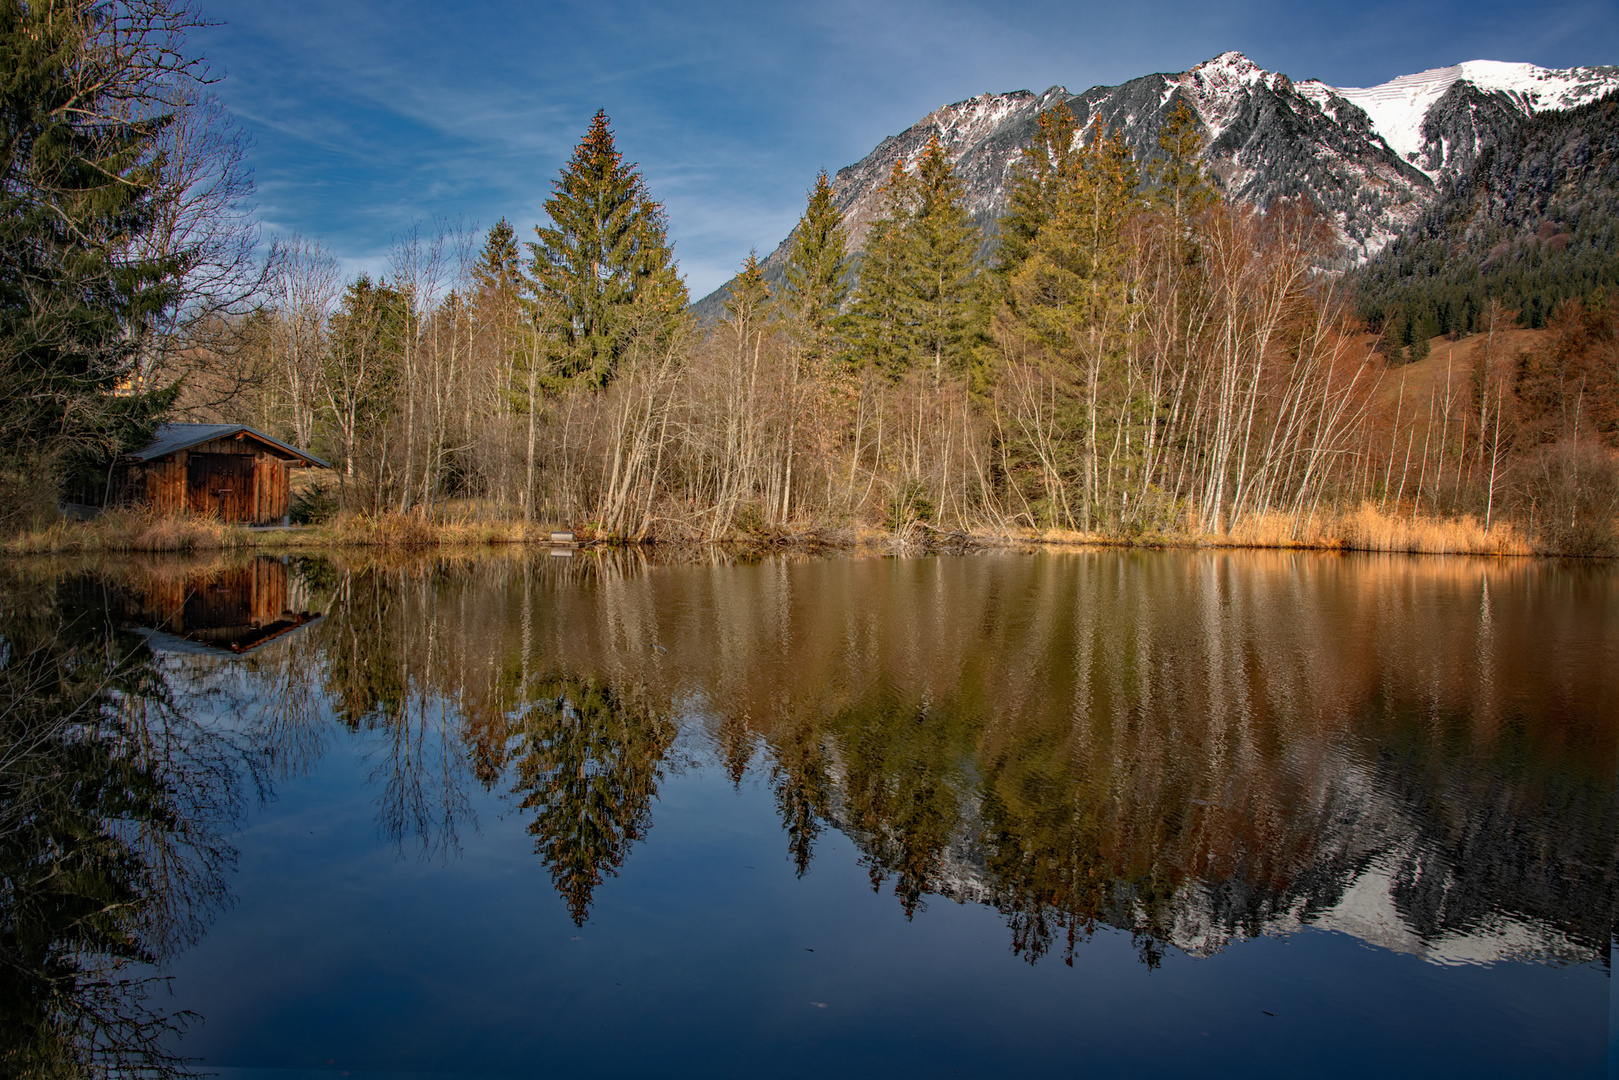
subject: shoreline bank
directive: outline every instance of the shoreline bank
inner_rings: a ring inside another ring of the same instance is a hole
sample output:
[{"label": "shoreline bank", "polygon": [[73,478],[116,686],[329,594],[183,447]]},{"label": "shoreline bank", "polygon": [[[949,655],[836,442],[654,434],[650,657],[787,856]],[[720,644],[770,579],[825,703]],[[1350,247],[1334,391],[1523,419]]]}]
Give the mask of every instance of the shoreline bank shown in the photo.
[{"label": "shoreline bank", "polygon": [[[630,540],[595,536],[581,529],[575,548],[712,549],[744,554],[790,551],[814,553],[863,552],[894,554],[1021,548],[1245,549],[1481,555],[1508,557],[1613,557],[1613,550],[1557,551],[1536,543],[1513,524],[1493,523],[1488,530],[1470,516],[1448,519],[1389,513],[1367,504],[1354,512],[1323,515],[1303,525],[1281,514],[1249,518],[1224,533],[1142,531],[1125,535],[1052,529],[953,530],[916,522],[897,532],[866,526],[818,526],[744,533],[716,540],[670,537]],[[433,521],[419,514],[352,515],[329,523],[257,530],[194,516],[156,517],[119,512],[86,522],[64,521],[0,542],[0,552],[8,556],[220,552],[298,553],[325,549],[376,548],[464,550],[513,545],[553,547],[552,525],[520,521]]]}]

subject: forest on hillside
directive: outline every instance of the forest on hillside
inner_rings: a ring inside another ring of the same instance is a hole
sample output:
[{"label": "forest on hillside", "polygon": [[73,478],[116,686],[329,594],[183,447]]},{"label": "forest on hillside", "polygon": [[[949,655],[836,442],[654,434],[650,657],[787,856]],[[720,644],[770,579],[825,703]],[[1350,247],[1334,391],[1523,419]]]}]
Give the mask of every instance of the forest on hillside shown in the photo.
[{"label": "forest on hillside", "polygon": [[1202,170],[1199,122],[1184,109],[1165,126],[1154,161],[1137,161],[1116,135],[1051,108],[1022,160],[988,265],[949,161],[937,142],[888,177],[883,214],[858,253],[850,250],[824,174],[811,187],[779,287],[770,288],[750,254],[714,327],[695,322],[669,239],[666,212],[620,150],[604,112],[592,119],[531,232],[502,220],[484,233],[403,221],[384,274],[346,279],[317,238],[285,237],[265,246],[249,218],[243,143],[185,50],[186,15],[162,0],[6,6],[0,41],[27,75],[5,92],[5,234],[0,244],[0,516],[13,531],[48,519],[65,491],[91,499],[115,459],[142,444],[165,418],[246,422],[333,462],[333,475],[300,495],[304,519],[386,514],[535,521],[615,540],[775,538],[853,526],[911,535],[1056,530],[1124,538],[1248,532],[1286,541],[1350,513],[1392,521],[1471,520],[1485,533],[1506,523],[1545,549],[1610,551],[1619,514],[1619,374],[1614,362],[1616,312],[1597,289],[1525,320],[1551,329],[1528,354],[1493,348],[1497,333],[1526,318],[1499,289],[1452,331],[1486,336],[1474,362],[1408,394],[1396,366],[1445,328],[1381,315],[1370,338],[1351,283],[1320,271],[1336,258],[1333,228],[1303,202],[1256,209],[1223,201]]},{"label": "forest on hillside", "polygon": [[1383,332],[1392,359],[1421,358],[1431,337],[1476,333],[1483,328],[1491,299],[1517,312],[1522,325],[1539,329],[1555,318],[1562,302],[1600,298],[1619,283],[1619,95],[1614,93],[1574,109],[1533,114],[1496,144],[1484,146],[1475,168],[1459,177],[1421,221],[1353,275],[1359,310],[1373,329]]}]

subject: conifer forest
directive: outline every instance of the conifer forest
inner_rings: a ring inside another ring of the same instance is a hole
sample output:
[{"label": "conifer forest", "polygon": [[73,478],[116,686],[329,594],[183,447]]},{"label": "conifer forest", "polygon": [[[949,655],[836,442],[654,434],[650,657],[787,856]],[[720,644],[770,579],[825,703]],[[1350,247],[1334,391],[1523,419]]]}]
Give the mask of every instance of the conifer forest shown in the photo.
[{"label": "conifer forest", "polygon": [[1365,531],[1461,521],[1502,545],[1587,554],[1612,551],[1619,508],[1619,313],[1590,263],[1608,220],[1588,213],[1572,234],[1597,241],[1535,247],[1534,275],[1587,274],[1576,286],[1525,294],[1522,275],[1410,277],[1413,256],[1444,258],[1441,224],[1346,274],[1332,226],[1303,199],[1256,207],[1225,199],[1203,164],[1204,137],[1191,110],[1174,112],[1148,155],[1055,105],[1015,169],[1009,212],[983,236],[939,141],[887,177],[881,215],[856,238],[842,218],[826,173],[813,179],[778,282],[750,255],[727,288],[720,319],[698,319],[679,271],[665,210],[601,111],[588,120],[536,223],[502,220],[487,229],[402,220],[384,272],[347,277],[317,236],[263,237],[243,208],[251,187],[243,143],[184,45],[188,14],[164,0],[3,4],[0,46],[7,54],[0,272],[0,513],[10,531],[36,526],[62,501],[94,502],[111,465],[168,420],[243,422],[324,457],[334,468],[296,493],[300,521],[383,515],[530,522],[620,541],[774,539],[854,529],[917,535],[1068,533],[1147,541],[1206,535],[1298,540],[1358,520]]}]

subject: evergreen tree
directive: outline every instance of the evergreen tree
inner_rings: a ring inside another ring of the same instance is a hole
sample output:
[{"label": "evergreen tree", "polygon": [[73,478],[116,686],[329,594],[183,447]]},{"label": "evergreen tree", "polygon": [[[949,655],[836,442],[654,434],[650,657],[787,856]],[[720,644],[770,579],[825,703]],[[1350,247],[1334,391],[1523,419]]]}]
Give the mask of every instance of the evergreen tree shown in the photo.
[{"label": "evergreen tree", "polygon": [[[1081,151],[1069,155],[1047,187],[1046,219],[1030,243],[1026,260],[1011,276],[1007,330],[1043,353],[1053,375],[1071,388],[1072,427],[1082,433],[1079,461],[1063,465],[1064,470],[1079,465],[1084,493],[1080,525],[1091,529],[1101,488],[1099,433],[1104,420],[1103,382],[1122,365],[1129,345],[1128,328],[1132,301],[1125,276],[1129,245],[1124,228],[1139,207],[1138,178],[1133,158],[1120,136],[1097,129]],[[1069,517],[1069,510],[1052,508],[1055,516]]]},{"label": "evergreen tree", "polygon": [[882,191],[883,215],[869,229],[861,255],[859,280],[850,310],[843,322],[843,335],[847,343],[851,362],[857,366],[872,366],[896,379],[906,370],[914,354],[910,305],[909,258],[907,230],[915,211],[915,182],[897,160]]},{"label": "evergreen tree", "polygon": [[936,383],[948,369],[959,373],[965,370],[974,340],[982,331],[978,321],[982,306],[977,302],[978,272],[974,259],[978,237],[965,208],[965,194],[935,135],[919,163],[917,178],[918,210],[909,230],[910,268],[915,301],[917,361],[931,366]]},{"label": "evergreen tree", "polygon": [[897,161],[884,190],[885,216],[873,225],[866,242],[860,282],[847,325],[855,361],[874,365],[895,378],[912,369],[925,366],[940,380],[947,371],[964,372],[984,323],[974,256],[978,238],[964,207],[964,194],[935,136],[921,158],[914,176]]},{"label": "evergreen tree", "polygon": [[770,299],[769,290],[755,251],[751,250],[733,281],[724,305],[732,323],[743,340],[750,340],[753,333],[766,321]]},{"label": "evergreen tree", "polygon": [[810,193],[806,209],[792,235],[785,269],[784,308],[790,313],[807,359],[813,363],[824,361],[830,353],[832,326],[849,292],[847,273],[849,261],[841,217],[834,203],[832,188],[823,169]]},{"label": "evergreen tree", "polygon": [[537,329],[548,339],[554,373],[564,379],[583,378],[596,387],[609,382],[631,337],[638,333],[667,334],[687,303],[687,291],[676,270],[663,207],[649,198],[642,175],[616,149],[606,113],[599,110],[544,205],[551,225],[536,227],[537,241],[529,244]]},{"label": "evergreen tree", "polygon": [[1008,211],[1000,223],[996,270],[1004,292],[1011,277],[1027,259],[1032,242],[1048,219],[1059,176],[1066,174],[1075,146],[1079,123],[1065,102],[1038,115],[1036,135],[1013,169]]},{"label": "evergreen tree", "polygon": [[1201,161],[1205,138],[1199,129],[1197,114],[1182,100],[1170,113],[1158,135],[1158,144],[1165,158],[1154,176],[1154,198],[1168,213],[1177,232],[1184,232],[1188,221],[1217,201],[1218,196],[1208,181]]},{"label": "evergreen tree", "polygon": [[1091,342],[1113,322],[1113,317],[1126,301],[1123,272],[1126,254],[1125,223],[1136,208],[1137,173],[1131,156],[1121,137],[1099,131],[1081,152],[1070,155],[1046,188],[1045,220],[1028,245],[1028,256],[1011,278],[1013,306],[1021,326],[1056,354],[1076,358],[1089,350]]},{"label": "evergreen tree", "polygon": [[409,298],[388,283],[363,274],[348,285],[332,320],[329,350],[325,358],[324,386],[326,415],[335,429],[340,497],[345,506],[351,497],[350,486],[356,478],[356,456],[362,440],[375,433],[388,417],[400,375],[397,365],[408,323]]},{"label": "evergreen tree", "polygon": [[481,302],[488,302],[498,297],[516,296],[520,288],[522,276],[519,247],[512,227],[503,216],[488,232],[483,248],[473,269],[473,281]]},{"label": "evergreen tree", "polygon": [[149,234],[156,223],[157,138],[171,118],[154,98],[154,83],[165,64],[171,78],[184,75],[184,64],[152,55],[153,46],[134,33],[147,24],[155,30],[182,23],[161,4],[117,27],[105,25],[106,13],[93,3],[22,4],[0,3],[0,223],[0,458],[0,482],[14,490],[0,493],[0,516],[14,508],[19,488],[39,487],[41,467],[73,457],[88,471],[147,437],[175,398],[175,388],[142,395],[114,394],[131,374],[140,330],[173,303],[194,251],[144,259],[132,254],[135,239]]}]

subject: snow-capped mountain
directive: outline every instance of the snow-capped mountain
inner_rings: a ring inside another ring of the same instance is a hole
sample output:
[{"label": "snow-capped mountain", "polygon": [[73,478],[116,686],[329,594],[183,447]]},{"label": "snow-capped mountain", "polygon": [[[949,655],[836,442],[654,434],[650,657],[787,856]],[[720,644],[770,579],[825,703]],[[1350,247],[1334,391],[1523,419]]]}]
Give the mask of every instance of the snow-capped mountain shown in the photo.
[{"label": "snow-capped mountain", "polygon": [[[989,93],[937,109],[900,134],[887,138],[860,161],[838,171],[832,187],[856,248],[880,210],[880,189],[897,159],[913,164],[936,134],[965,185],[969,211],[984,230],[988,255],[999,216],[1006,210],[1011,169],[1034,135],[1037,115],[1063,101],[1086,126],[1099,123],[1121,133],[1141,159],[1156,157],[1159,128],[1180,101],[1194,108],[1207,139],[1205,157],[1210,173],[1229,198],[1264,207],[1279,198],[1307,197],[1335,224],[1349,262],[1367,259],[1419,220],[1447,188],[1469,173],[1482,152],[1537,112],[1571,108],[1619,89],[1619,66],[1556,69],[1480,60],[1400,77],[1369,88],[1340,88],[1263,69],[1238,52],[1227,52],[1185,72],[1149,75],[1115,86],[1098,86],[1075,96],[1059,85],[1037,95],[1031,92]],[[726,286],[697,304],[703,318],[718,317]],[[785,241],[765,262],[767,276],[780,279]]]},{"label": "snow-capped mountain", "polygon": [[[1573,108],[1619,88],[1619,69],[1612,67],[1586,67],[1556,70],[1526,64],[1479,60],[1403,76],[1369,88],[1331,88],[1319,83],[1300,83],[1300,90],[1337,94],[1365,111],[1374,129],[1399,156],[1437,180],[1445,170],[1464,172],[1478,152],[1480,135],[1498,131],[1504,117]],[[1457,123],[1464,115],[1469,119],[1481,111],[1491,119],[1486,125]],[[1458,170],[1458,158],[1467,164]]]}]

